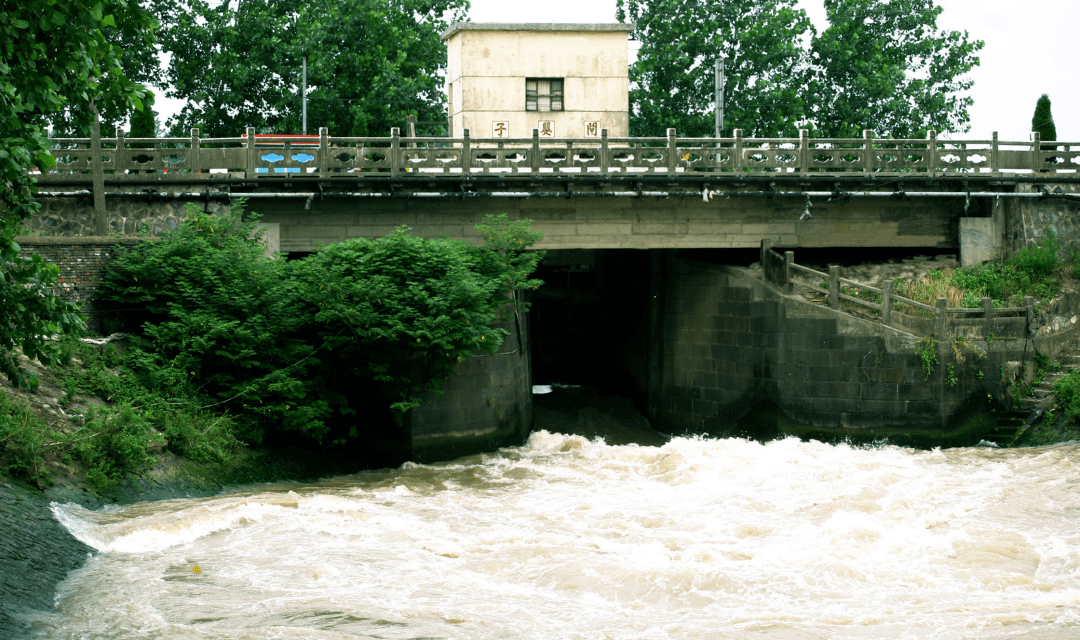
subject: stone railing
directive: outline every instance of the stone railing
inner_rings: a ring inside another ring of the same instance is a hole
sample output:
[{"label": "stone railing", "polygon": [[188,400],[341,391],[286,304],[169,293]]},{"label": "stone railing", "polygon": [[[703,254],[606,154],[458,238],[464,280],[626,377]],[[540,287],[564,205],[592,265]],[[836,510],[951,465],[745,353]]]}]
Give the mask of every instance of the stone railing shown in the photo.
[{"label": "stone railing", "polygon": [[798,138],[744,138],[738,129],[731,138],[680,138],[672,128],[664,138],[609,137],[604,129],[599,137],[574,139],[540,138],[535,129],[531,138],[503,139],[471,138],[467,129],[461,138],[401,137],[395,127],[389,137],[330,137],[325,128],[316,136],[262,136],[249,127],[246,134],[233,138],[202,138],[195,128],[189,137],[161,138],[126,138],[120,129],[113,138],[52,138],[57,166],[41,176],[42,181],[91,179],[91,175],[159,174],[153,179],[177,182],[215,178],[214,173],[250,179],[286,174],[291,178],[380,178],[418,174],[451,176],[482,175],[592,174],[597,175],[715,174],[719,177],[737,172],[770,172],[776,174],[931,174],[969,176],[975,174],[1039,173],[1080,175],[1080,143],[1041,142],[1036,132],[1028,142],[999,141],[996,133],[989,140],[940,140],[932,130],[926,139],[878,139],[869,130],[859,139],[810,138],[805,129]]},{"label": "stone railing", "polygon": [[770,240],[762,240],[760,261],[766,279],[786,293],[793,293],[795,286],[826,296],[830,307],[840,311],[846,302],[874,312],[882,324],[919,336],[932,336],[939,340],[958,338],[981,340],[1031,338],[1037,331],[1035,324],[1035,299],[1029,296],[1024,298],[1025,307],[993,307],[991,298],[981,298],[981,308],[950,308],[945,298],[938,297],[932,306],[895,294],[892,281],[885,281],[881,289],[841,277],[839,266],[830,266],[828,274],[794,263],[794,252],[787,251],[782,255],[771,248]]}]

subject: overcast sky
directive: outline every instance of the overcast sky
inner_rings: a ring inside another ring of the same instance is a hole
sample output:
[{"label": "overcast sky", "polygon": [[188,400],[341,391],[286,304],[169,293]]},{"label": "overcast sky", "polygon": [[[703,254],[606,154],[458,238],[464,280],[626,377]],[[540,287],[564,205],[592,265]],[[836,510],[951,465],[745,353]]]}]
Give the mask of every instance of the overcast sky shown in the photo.
[{"label": "overcast sky", "polygon": [[[982,39],[986,45],[980,53],[981,64],[972,72],[974,106],[970,109],[971,131],[954,137],[989,138],[997,130],[1001,140],[1028,140],[1036,101],[1043,92],[1050,95],[1059,141],[1080,142],[1080,39],[1075,35],[1080,19],[1080,0],[937,0],[944,11],[939,20],[939,27],[954,30],[967,30],[973,39]],[[503,0],[471,0],[470,18],[475,22],[615,22],[615,0],[546,0],[530,2]],[[822,0],[799,0],[819,29],[826,27]],[[157,105],[160,122],[180,108],[177,101],[160,98]],[[635,49],[634,43],[629,43],[631,54]],[[729,94],[729,102],[739,98]]]}]

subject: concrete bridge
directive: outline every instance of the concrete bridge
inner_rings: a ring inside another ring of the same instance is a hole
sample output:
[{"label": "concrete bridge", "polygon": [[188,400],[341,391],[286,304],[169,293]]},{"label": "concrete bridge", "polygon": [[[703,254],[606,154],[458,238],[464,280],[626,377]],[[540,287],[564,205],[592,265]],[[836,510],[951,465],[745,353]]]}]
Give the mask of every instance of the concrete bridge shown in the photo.
[{"label": "concrete bridge", "polygon": [[757,248],[764,237],[781,247],[959,247],[964,244],[961,219],[974,219],[984,251],[1001,252],[1009,208],[1055,195],[1075,199],[1068,186],[1080,182],[1080,143],[1042,143],[1035,132],[1031,141],[941,140],[931,131],[926,139],[878,139],[868,130],[858,139],[781,138],[744,138],[738,129],[731,138],[679,138],[673,129],[663,138],[610,138],[605,130],[595,138],[561,139],[545,138],[493,139],[403,137],[395,129],[385,138],[330,137],[324,128],[318,136],[259,136],[250,128],[242,137],[206,139],[193,129],[189,138],[127,139],[120,130],[113,138],[53,139],[57,166],[38,178],[43,214],[31,223],[34,232],[49,235],[97,235],[165,232],[183,218],[182,202],[196,202],[209,209],[243,196],[268,226],[271,241],[281,251],[302,252],[346,238],[384,235],[403,223],[425,236],[475,237],[473,226],[486,212],[530,218],[545,237],[538,249],[656,248]]},{"label": "concrete bridge", "polygon": [[[998,140],[876,139],[869,131],[860,139],[780,138],[679,138],[673,130],[664,138],[498,139],[399,137],[367,138],[256,136],[250,128],[244,137],[123,138],[54,139],[57,167],[40,176],[38,197],[44,206],[19,244],[61,264],[63,295],[88,302],[114,245],[145,229],[156,236],[180,224],[188,202],[212,211],[243,197],[263,218],[272,248],[303,253],[346,238],[382,235],[405,223],[421,235],[475,238],[473,227],[488,212],[530,218],[545,237],[539,247],[550,250],[538,276],[548,283],[536,293],[529,318],[516,319],[506,353],[467,362],[441,395],[410,414],[401,457],[431,460],[518,442],[532,426],[531,383],[571,382],[629,396],[662,430],[724,433],[741,424],[794,433],[917,437],[926,443],[963,442],[974,401],[985,411],[987,396],[1007,402],[1037,350],[1052,356],[1078,333],[1073,302],[1028,312],[1023,331],[1007,339],[997,327],[969,337],[985,355],[965,363],[941,339],[940,365],[928,379],[905,326],[922,321],[869,323],[786,292],[746,265],[758,260],[763,241],[801,257],[816,247],[821,261],[838,259],[841,250],[956,251],[967,264],[1010,254],[1053,231],[1069,250],[1080,247],[1080,144]],[[962,384],[944,382],[946,365]]]}]

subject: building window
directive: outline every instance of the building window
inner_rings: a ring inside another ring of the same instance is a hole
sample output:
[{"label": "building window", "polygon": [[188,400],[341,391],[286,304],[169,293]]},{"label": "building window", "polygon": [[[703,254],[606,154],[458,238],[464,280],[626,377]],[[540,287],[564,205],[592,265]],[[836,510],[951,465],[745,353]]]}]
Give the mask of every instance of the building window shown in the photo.
[{"label": "building window", "polygon": [[563,79],[541,78],[526,78],[526,110],[543,112],[552,111],[563,111]]}]

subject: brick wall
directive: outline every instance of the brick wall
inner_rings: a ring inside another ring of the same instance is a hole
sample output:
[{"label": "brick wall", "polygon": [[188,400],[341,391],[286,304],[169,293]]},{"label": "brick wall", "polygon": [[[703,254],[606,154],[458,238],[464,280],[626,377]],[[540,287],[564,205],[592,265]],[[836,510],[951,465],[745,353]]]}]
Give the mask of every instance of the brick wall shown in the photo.
[{"label": "brick wall", "polygon": [[24,236],[15,238],[22,248],[21,255],[38,254],[44,259],[57,265],[60,270],[56,293],[63,300],[82,304],[82,313],[93,331],[97,329],[99,320],[94,299],[106,267],[112,260],[119,248],[133,245],[146,240],[137,238],[95,237],[52,237]]}]

